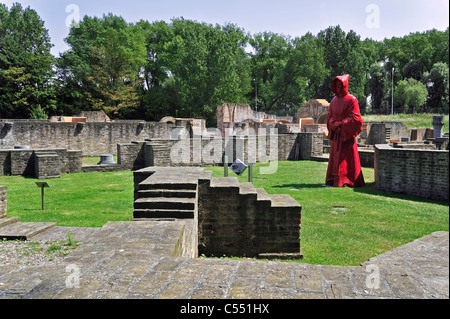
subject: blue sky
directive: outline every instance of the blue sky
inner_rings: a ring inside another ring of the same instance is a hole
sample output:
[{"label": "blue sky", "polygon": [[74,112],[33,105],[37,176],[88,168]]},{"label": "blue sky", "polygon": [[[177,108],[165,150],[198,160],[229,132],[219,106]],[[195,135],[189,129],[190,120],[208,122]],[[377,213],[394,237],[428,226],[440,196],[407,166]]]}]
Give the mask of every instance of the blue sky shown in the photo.
[{"label": "blue sky", "polygon": [[51,51],[55,55],[68,49],[63,39],[68,35],[69,29],[66,25],[67,18],[76,12],[72,10],[66,10],[70,4],[75,5],[81,16],[101,16],[110,12],[121,16],[129,22],[136,22],[142,19],[150,21],[163,20],[169,22],[174,16],[203,22],[222,25],[229,22],[233,23],[253,34],[265,31],[270,31],[295,37],[310,32],[315,35],[329,26],[340,25],[345,32],[353,30],[363,38],[381,40],[395,36],[400,37],[416,31],[422,32],[434,28],[443,31],[449,26],[449,2],[445,0],[344,0],[340,1],[320,0],[219,0],[65,0],[0,0],[9,7],[15,2],[19,2],[25,7],[29,6],[37,11],[49,31],[52,42],[55,46]]}]

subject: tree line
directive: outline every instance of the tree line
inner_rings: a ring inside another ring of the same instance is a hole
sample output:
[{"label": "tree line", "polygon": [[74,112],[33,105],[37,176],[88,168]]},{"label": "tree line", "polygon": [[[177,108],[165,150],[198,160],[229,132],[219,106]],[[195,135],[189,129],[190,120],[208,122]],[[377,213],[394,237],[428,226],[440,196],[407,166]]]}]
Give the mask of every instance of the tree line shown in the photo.
[{"label": "tree line", "polygon": [[291,115],[308,100],[317,98],[330,100],[333,96],[330,83],[336,75],[350,74],[350,90],[358,99],[363,113],[386,114],[391,110],[392,86],[394,82],[394,111],[404,113],[412,112],[449,113],[449,28],[445,32],[434,30],[379,41],[363,39],[353,31],[346,32],[339,26],[331,26],[315,35],[308,33],[300,38],[265,31],[253,35],[234,24],[214,25],[178,18],[168,22],[162,21],[129,23],[119,16],[108,14],[100,18],[86,16],[78,23],[73,25],[66,40],[70,48],[55,58],[50,52],[53,45],[43,21],[34,10],[16,3],[10,9],[0,3],[0,118],[46,118],[56,115],[74,115],[81,111],[104,110],[112,119],[141,119],[157,121],[166,116],[205,118],[210,125],[215,124],[216,106],[222,103],[248,103],[260,111]]}]

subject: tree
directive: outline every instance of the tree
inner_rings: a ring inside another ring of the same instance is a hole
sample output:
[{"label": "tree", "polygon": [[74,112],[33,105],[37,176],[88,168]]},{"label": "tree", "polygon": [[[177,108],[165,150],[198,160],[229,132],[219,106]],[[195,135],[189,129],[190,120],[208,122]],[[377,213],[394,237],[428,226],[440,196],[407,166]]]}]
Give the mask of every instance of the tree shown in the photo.
[{"label": "tree", "polygon": [[145,76],[147,84],[142,93],[145,103],[146,114],[151,115],[156,120],[168,115],[180,117],[194,117],[207,119],[207,123],[215,123],[216,109],[217,105],[226,102],[242,103],[247,101],[246,94],[251,90],[248,61],[244,48],[247,42],[247,35],[235,25],[229,24],[222,27],[218,25],[214,26],[181,18],[173,20],[171,26],[159,21],[151,25],[142,21],[141,27],[146,30],[147,38],[147,62],[145,68]]},{"label": "tree", "polygon": [[424,112],[427,99],[427,89],[425,85],[418,81],[412,78],[405,80],[401,80],[398,84],[395,90],[394,100],[397,105],[400,105],[401,109],[401,112],[411,113]]},{"label": "tree", "polygon": [[386,74],[383,67],[380,63],[373,63],[369,70],[370,78],[369,83],[370,81],[371,102],[372,112],[377,114],[378,113],[384,113],[385,109],[383,102],[385,101],[387,90],[386,91],[387,79]]},{"label": "tree", "polygon": [[0,116],[7,118],[25,118],[36,117],[45,118],[55,110],[55,103],[54,90],[52,82],[54,59],[50,52],[51,46],[48,30],[44,28],[44,23],[35,11],[29,8],[24,9],[19,3],[15,3],[10,10],[4,5],[0,3]]},{"label": "tree", "polygon": [[324,98],[331,100],[334,96],[331,90],[331,82],[336,76],[344,74],[350,74],[350,87],[351,93],[357,97],[365,106],[365,85],[367,81],[366,71],[370,64],[362,49],[360,37],[352,30],[346,34],[339,25],[335,27],[330,27],[318,33],[318,38],[324,50],[324,58],[326,67],[329,75],[319,93]]},{"label": "tree", "polygon": [[434,112],[438,112],[449,113],[449,66],[445,63],[439,62],[434,65],[429,74],[428,73],[425,75],[425,79],[428,90],[428,107]]},{"label": "tree", "polygon": [[101,19],[85,16],[77,27],[72,27],[66,41],[71,47],[67,52],[63,53],[58,62],[58,79],[63,89],[59,91],[60,99],[64,103],[76,105],[79,110],[103,110],[111,117],[115,118],[126,117],[139,103],[137,89],[143,80],[139,75],[141,69],[145,63],[146,54],[145,37],[143,30],[139,27],[128,23],[121,17],[108,14]]}]

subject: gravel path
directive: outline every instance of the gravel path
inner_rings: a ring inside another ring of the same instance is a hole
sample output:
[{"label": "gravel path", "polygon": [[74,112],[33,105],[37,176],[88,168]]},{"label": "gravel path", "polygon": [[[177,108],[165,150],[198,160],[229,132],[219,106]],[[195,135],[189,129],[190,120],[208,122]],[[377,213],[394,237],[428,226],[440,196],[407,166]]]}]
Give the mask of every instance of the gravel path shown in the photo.
[{"label": "gravel path", "polygon": [[[48,266],[55,265],[61,262],[81,245],[82,245],[86,238],[92,235],[98,228],[55,227],[54,227],[53,229],[35,236],[30,241],[10,241],[0,240],[0,266],[15,265],[40,266]],[[68,237],[68,233],[72,233],[71,237],[74,241],[75,245],[69,244]]]}]

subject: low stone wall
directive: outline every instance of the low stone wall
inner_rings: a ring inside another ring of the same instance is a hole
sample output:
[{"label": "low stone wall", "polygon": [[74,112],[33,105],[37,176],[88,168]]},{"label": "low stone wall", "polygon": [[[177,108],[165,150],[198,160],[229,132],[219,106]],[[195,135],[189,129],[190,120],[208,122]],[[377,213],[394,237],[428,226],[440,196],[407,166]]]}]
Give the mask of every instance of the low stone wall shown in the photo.
[{"label": "low stone wall", "polygon": [[[252,183],[240,183],[236,177],[220,178],[212,178],[212,172],[202,168],[178,167],[150,167],[134,172],[134,219],[140,221],[148,219],[168,219],[178,218],[192,220],[192,224],[185,227],[179,239],[174,254],[178,256],[197,254],[220,257],[224,255],[229,256],[275,258],[301,258],[300,243],[301,205],[289,195],[270,195],[263,189],[256,189]],[[176,206],[169,209],[168,202]]]},{"label": "low stone wall", "polygon": [[280,258],[297,258],[301,257],[300,248],[300,234],[301,206],[291,198],[283,198],[277,201],[275,195],[269,195],[262,190],[263,193],[258,200],[258,191],[253,192],[247,191],[232,178],[223,178],[219,182],[212,180],[199,185],[199,252],[208,256],[231,256],[272,258],[276,255]]},{"label": "low stone wall", "polygon": [[449,151],[427,150],[407,149],[393,148],[388,145],[375,145],[375,180],[377,189],[432,199],[447,201],[449,200]]},{"label": "low stone wall", "polygon": [[18,150],[14,149],[12,150],[0,150],[0,176],[6,175],[19,176],[19,175],[40,178],[47,178],[56,177],[63,173],[74,173],[82,171],[82,155],[81,151],[61,149],[36,149]]},{"label": "low stone wall", "polygon": [[0,149],[12,149],[18,145],[25,145],[35,149],[50,148],[74,149],[82,151],[84,156],[98,156],[102,154],[112,154],[117,155],[117,143],[125,143],[134,140],[143,140],[151,138],[169,138],[171,133],[171,128],[169,124],[164,123],[137,121],[117,121],[100,123],[98,122],[78,123],[52,122],[48,120],[11,120],[0,120]]},{"label": "low stone wall", "polygon": [[363,149],[359,148],[358,152],[359,154],[361,165],[362,167],[373,168],[374,168],[374,163],[375,151],[370,149],[370,150]]},{"label": "low stone wall", "polygon": [[230,164],[238,158],[247,163],[251,154],[254,162],[284,161],[291,160],[310,160],[315,156],[323,155],[323,135],[319,133],[300,133],[293,134],[250,136],[235,136],[224,139],[220,137],[208,137],[178,140],[160,139],[154,139],[143,142],[133,142],[118,145],[118,163],[125,169],[135,170],[150,166],[169,167],[196,166],[223,165],[223,156],[227,155]]},{"label": "low stone wall", "polygon": [[184,225],[182,230],[178,241],[172,254],[172,257],[197,258],[199,257],[198,244],[198,219],[197,218],[193,219],[184,221]]},{"label": "low stone wall", "polygon": [[8,217],[7,216],[7,186],[1,186],[0,184],[0,219]]}]

